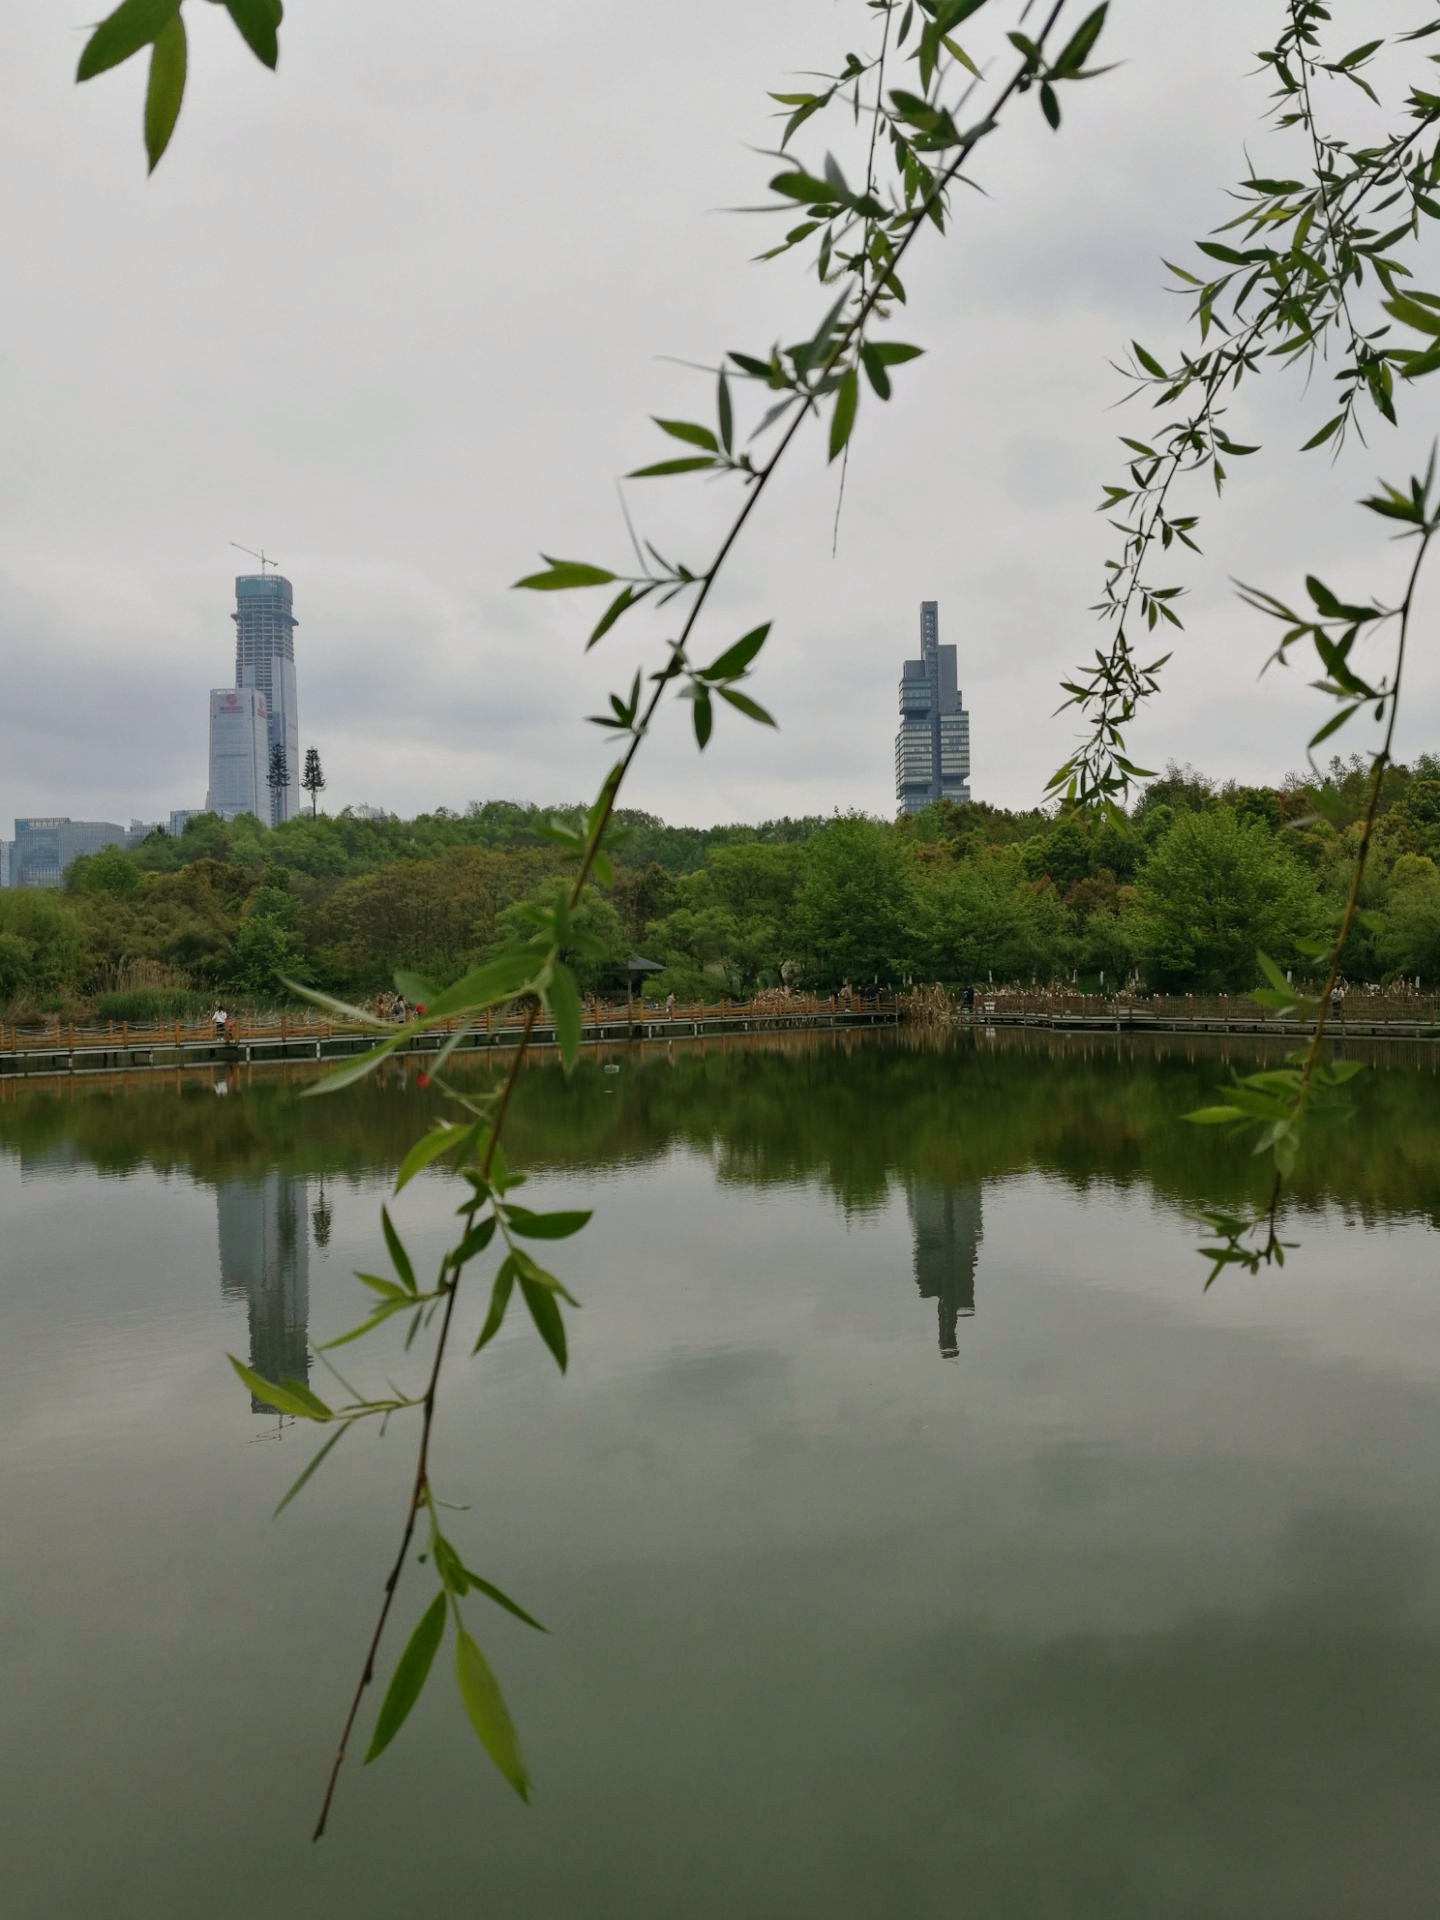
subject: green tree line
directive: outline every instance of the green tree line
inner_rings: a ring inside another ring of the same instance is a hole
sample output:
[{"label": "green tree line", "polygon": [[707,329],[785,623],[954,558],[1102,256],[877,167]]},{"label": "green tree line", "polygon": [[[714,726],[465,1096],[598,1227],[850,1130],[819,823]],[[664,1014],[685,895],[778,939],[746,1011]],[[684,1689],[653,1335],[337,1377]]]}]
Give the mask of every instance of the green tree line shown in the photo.
[{"label": "green tree line", "polygon": [[[891,823],[853,814],[708,828],[674,827],[638,811],[621,817],[613,882],[593,895],[575,923],[595,949],[574,958],[583,985],[595,991],[621,979],[624,959],[636,951],[663,964],[655,986],[686,998],[740,996],[777,984],[828,991],[850,982],[1139,982],[1163,990],[1242,990],[1254,984],[1256,950],[1306,970],[1306,942],[1333,920],[1353,863],[1368,769],[1361,757],[1333,761],[1321,779],[1290,776],[1276,788],[1219,783],[1176,765],[1147,786],[1133,810],[1107,817],[941,804]],[[401,967],[444,980],[498,951],[563,884],[565,854],[547,834],[579,811],[494,802],[402,820],[367,808],[294,819],[272,830],[252,818],[194,817],[178,837],[155,833],[135,850],[112,848],[75,862],[62,893],[16,889],[0,895],[0,1003],[12,1014],[90,1008],[117,1019],[190,1012],[211,994],[275,1002],[282,974],[354,998],[379,992]],[[1344,957],[1350,979],[1440,981],[1440,755],[1389,768],[1362,906]]]}]

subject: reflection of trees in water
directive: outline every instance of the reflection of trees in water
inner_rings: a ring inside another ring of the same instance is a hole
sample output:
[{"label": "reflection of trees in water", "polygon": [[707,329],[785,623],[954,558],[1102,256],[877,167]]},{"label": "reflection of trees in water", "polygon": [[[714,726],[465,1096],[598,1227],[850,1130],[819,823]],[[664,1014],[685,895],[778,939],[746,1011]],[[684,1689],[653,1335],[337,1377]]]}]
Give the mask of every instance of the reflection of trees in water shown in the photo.
[{"label": "reflection of trees in water", "polygon": [[324,1176],[322,1172],[319,1182],[319,1192],[312,1214],[312,1225],[316,1247],[323,1251],[329,1244],[333,1221],[333,1211],[326,1195]]},{"label": "reflection of trees in water", "polygon": [[939,1349],[945,1359],[958,1356],[958,1320],[975,1314],[975,1279],[979,1248],[983,1236],[981,1184],[952,1184],[915,1177],[906,1181],[907,1198],[914,1239],[914,1274],[921,1298],[937,1300]]},{"label": "reflection of trees in water", "polygon": [[[226,1298],[244,1298],[249,1306],[250,1366],[269,1381],[288,1378],[309,1382],[307,1180],[303,1177],[275,1171],[263,1176],[220,1183],[217,1198],[221,1291]],[[252,1396],[254,1411],[274,1411],[268,1404]]]}]

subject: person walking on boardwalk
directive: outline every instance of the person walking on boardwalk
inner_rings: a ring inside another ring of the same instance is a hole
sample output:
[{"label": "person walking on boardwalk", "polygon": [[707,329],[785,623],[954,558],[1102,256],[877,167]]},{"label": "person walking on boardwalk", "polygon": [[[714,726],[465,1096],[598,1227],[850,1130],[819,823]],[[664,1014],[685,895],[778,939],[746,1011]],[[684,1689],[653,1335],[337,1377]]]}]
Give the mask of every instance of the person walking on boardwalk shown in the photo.
[{"label": "person walking on boardwalk", "polygon": [[214,1009],[211,1018],[214,1039],[218,1042],[224,1038],[228,1017],[227,1012],[221,1005],[217,1004]]},{"label": "person walking on boardwalk", "polygon": [[1344,989],[1338,979],[1331,990],[1330,999],[1330,1010],[1331,1018],[1343,1024],[1344,1017],[1343,1012]]}]

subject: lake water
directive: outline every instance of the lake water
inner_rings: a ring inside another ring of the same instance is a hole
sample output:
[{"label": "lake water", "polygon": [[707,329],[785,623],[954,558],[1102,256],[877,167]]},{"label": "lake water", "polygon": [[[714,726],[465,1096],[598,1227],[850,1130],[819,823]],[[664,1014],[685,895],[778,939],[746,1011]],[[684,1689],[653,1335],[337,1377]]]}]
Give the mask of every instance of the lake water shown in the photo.
[{"label": "lake water", "polygon": [[[46,1920],[480,1914],[530,1920],[870,1920],[1183,1920],[1434,1916],[1440,1904],[1440,1057],[1399,1051],[1356,1082],[1357,1123],[1303,1164],[1286,1269],[1203,1286],[1188,1209],[1254,1182],[1242,1152],[1178,1121],[1226,1072],[1216,1046],[999,1034],[942,1046],[826,1034],[788,1043],[681,1043],[523,1075],[511,1159],[534,1168],[533,1203],[594,1206],[595,1223],[553,1262],[581,1299],[564,1380],[519,1312],[487,1351],[446,1371],[433,1469],[463,1552],[548,1623],[548,1637],[467,1602],[518,1722],[537,1790],[526,1809],[494,1774],[463,1718],[445,1664],[391,1750],[371,1769],[351,1759],[326,1841],[307,1838],[398,1529],[413,1461],[410,1426],[354,1434],[279,1520],[270,1511],[317,1444],[314,1430],[254,1409],[224,1360],[228,1348],[268,1373],[306,1371],[305,1349],[359,1317],[356,1269],[382,1265],[377,1211],[402,1151],[438,1106],[410,1072],[314,1102],[287,1076],[0,1088],[0,1446],[3,1912]],[[394,1209],[416,1255],[433,1261],[453,1235],[454,1186],[424,1175]],[[377,1339],[336,1356],[360,1382],[416,1381],[421,1355]],[[396,1610],[403,1635],[431,1596],[429,1568],[407,1572]],[[458,1310],[474,1338],[487,1288],[471,1285]]]}]

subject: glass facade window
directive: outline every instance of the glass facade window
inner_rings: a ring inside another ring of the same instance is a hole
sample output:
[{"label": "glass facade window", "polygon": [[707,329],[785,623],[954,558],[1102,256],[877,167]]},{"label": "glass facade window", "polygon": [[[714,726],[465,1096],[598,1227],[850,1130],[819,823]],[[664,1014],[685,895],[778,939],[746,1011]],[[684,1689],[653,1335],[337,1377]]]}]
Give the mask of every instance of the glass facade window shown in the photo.
[{"label": "glass facade window", "polygon": [[268,707],[264,696],[254,689],[217,689],[210,692],[208,810],[230,820],[242,813],[251,813],[264,822],[271,819],[271,793],[267,783],[269,755]]},{"label": "glass facade window", "polygon": [[80,855],[97,853],[107,846],[126,844],[127,830],[116,823],[76,821],[66,817],[33,817],[15,820],[15,840],[11,843],[10,884],[17,887],[59,888],[69,867]]}]

